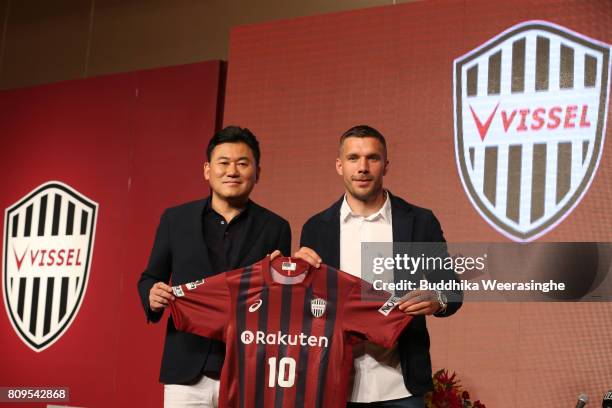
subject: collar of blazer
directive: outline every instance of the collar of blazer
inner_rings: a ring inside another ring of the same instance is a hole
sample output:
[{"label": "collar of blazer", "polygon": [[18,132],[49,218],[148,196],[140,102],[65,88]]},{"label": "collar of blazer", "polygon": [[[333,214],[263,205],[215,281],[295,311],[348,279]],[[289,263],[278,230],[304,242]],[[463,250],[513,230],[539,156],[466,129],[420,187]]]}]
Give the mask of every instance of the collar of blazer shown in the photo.
[{"label": "collar of blazer", "polygon": [[[393,195],[388,189],[387,192],[391,200],[392,216],[393,242],[410,242],[412,238],[413,225],[414,219],[414,206],[402,199]],[[333,231],[337,231],[339,241],[340,221],[340,209],[344,198],[344,194],[333,205],[323,212],[321,220],[332,224]]]}]

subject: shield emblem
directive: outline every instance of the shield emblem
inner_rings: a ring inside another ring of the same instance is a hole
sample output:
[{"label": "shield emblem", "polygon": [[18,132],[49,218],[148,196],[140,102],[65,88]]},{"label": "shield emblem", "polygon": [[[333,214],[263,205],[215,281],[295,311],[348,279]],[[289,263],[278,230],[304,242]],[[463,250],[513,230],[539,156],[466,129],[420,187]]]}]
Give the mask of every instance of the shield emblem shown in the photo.
[{"label": "shield emblem", "polygon": [[604,144],[610,76],[610,49],[608,45],[554,24],[542,21],[528,21],[512,27],[456,60],[454,64],[455,150],[458,169],[465,190],[473,205],[483,218],[501,233],[516,241],[531,241],[550,231],[572,212],[587,191],[596,173]]},{"label": "shield emblem", "polygon": [[326,301],[320,298],[316,298],[311,300],[311,310],[312,314],[315,318],[319,318],[320,317],[324,314],[326,307]]},{"label": "shield emblem", "polygon": [[67,185],[57,181],[50,181],[36,188],[5,211],[3,258],[3,294],[5,306],[12,325],[19,338],[34,351],[39,352],[50,346],[64,334],[74,320],[83,301],[88,281],[94,242],[98,204]]}]

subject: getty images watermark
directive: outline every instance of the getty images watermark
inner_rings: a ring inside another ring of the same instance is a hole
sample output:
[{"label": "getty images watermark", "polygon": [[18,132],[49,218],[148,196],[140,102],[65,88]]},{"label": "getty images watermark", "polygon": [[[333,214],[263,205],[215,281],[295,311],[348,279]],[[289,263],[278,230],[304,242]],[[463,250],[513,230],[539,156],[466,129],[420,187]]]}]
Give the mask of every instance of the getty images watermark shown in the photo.
[{"label": "getty images watermark", "polygon": [[398,295],[418,289],[447,291],[451,302],[454,291],[459,301],[461,292],[466,301],[612,301],[612,280],[609,273],[612,262],[612,243],[583,243],[579,242],[561,243],[362,243],[361,269],[363,278],[372,283],[375,289],[388,291]]}]

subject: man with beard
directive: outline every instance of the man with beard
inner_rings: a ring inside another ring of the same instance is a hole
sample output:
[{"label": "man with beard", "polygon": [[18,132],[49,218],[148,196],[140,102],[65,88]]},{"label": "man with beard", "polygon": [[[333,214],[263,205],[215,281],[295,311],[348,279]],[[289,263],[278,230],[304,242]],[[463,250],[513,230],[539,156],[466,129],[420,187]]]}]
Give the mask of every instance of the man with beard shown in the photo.
[{"label": "man with beard", "polygon": [[[309,219],[302,228],[300,249],[295,255],[316,266],[322,262],[357,276],[361,277],[361,242],[445,242],[439,222],[430,210],[415,206],[392,194],[383,188],[383,178],[388,172],[387,148],[385,139],[381,133],[372,127],[362,125],[351,128],[342,135],[336,169],[344,181],[345,194],[329,208]],[[433,315],[443,317],[451,315],[459,309],[462,297],[460,293],[414,290],[406,295],[400,309],[414,317],[393,349],[382,349],[368,342],[355,348],[355,377],[348,407],[424,407],[423,395],[432,388],[429,337],[426,326],[425,315]],[[453,271],[440,271],[434,277],[428,276],[428,280],[437,281],[455,279]]]}]

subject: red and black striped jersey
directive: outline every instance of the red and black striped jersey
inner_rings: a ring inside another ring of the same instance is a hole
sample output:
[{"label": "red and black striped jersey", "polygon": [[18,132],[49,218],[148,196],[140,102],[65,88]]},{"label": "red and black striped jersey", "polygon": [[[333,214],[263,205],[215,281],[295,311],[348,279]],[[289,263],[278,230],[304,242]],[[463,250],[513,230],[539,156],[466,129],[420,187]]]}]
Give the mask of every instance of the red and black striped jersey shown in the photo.
[{"label": "red and black striped jersey", "polygon": [[[352,364],[352,344],[365,339],[386,347],[392,346],[411,318],[396,308],[398,299],[386,292],[374,290],[370,284],[349,274],[324,265],[314,269],[300,259],[277,258],[272,261],[267,257],[258,263],[198,281],[174,287],[175,301],[170,303],[172,317],[176,329],[221,340],[226,343],[226,357],[222,371],[219,407],[345,407]],[[290,284],[280,283],[273,279],[272,273],[279,273],[287,278],[306,274],[302,281]]]}]

